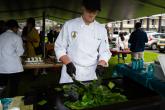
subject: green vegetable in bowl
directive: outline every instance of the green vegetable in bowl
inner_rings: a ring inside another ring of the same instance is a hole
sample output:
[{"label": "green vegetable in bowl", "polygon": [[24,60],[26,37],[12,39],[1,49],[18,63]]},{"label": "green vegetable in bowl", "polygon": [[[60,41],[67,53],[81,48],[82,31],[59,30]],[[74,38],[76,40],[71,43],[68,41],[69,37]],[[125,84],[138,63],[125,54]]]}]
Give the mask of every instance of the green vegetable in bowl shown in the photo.
[{"label": "green vegetable in bowl", "polygon": [[112,82],[109,82],[108,85],[109,88],[112,89],[114,89],[112,88],[116,85]]},{"label": "green vegetable in bowl", "polygon": [[98,85],[99,84],[95,81],[93,81],[93,82],[86,85],[86,90],[83,89],[83,88],[75,86],[76,85],[64,85],[63,87],[65,94],[72,92],[78,94],[78,98],[75,100],[74,101],[68,100],[65,101],[64,105],[71,109],[80,109],[91,108],[99,106],[111,104],[120,102],[127,101],[127,98],[123,95],[119,93],[116,93],[111,91],[115,86],[116,85],[112,82],[110,82],[109,81],[108,86]]}]

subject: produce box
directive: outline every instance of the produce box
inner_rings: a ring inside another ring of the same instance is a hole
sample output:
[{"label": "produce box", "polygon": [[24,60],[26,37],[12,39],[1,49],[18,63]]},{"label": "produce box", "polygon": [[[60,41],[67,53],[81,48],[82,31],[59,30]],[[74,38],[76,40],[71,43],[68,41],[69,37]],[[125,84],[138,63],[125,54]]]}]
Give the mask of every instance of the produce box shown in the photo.
[{"label": "produce box", "polygon": [[[137,83],[126,77],[122,78],[115,78],[104,80],[102,81],[101,85],[108,86],[110,81],[115,85],[112,90],[113,93],[120,93],[120,95],[123,95],[126,100],[120,102],[120,101],[116,103],[116,102],[109,104],[108,103],[106,104],[104,103],[103,105],[99,104],[95,106],[88,106],[87,108],[83,108],[83,109],[94,110],[159,110],[162,104],[162,100],[160,96],[155,92],[150,90],[143,86]],[[62,89],[62,91],[60,90],[59,92],[59,89],[64,87],[65,86],[75,85],[72,83],[68,83],[68,84],[48,86],[46,87],[39,87],[34,89],[33,94],[25,96],[25,104],[31,104],[27,101],[30,100],[33,104],[34,110],[70,110],[71,108],[67,106],[66,107],[66,102],[69,101],[73,101],[73,99],[65,96],[66,95]],[[82,82],[88,84],[92,82]],[[105,102],[103,100],[103,99],[99,101]],[[109,97],[109,96],[110,95],[106,96]]]},{"label": "produce box", "polygon": [[153,64],[151,62],[147,68],[147,69],[141,71],[137,71],[130,69],[132,68],[125,64],[118,64],[116,67],[116,71],[117,75],[116,76],[118,75],[128,77],[139,84],[146,87],[147,88],[156,92],[163,97],[165,97],[165,86],[164,75],[162,70],[160,66],[161,65]]}]

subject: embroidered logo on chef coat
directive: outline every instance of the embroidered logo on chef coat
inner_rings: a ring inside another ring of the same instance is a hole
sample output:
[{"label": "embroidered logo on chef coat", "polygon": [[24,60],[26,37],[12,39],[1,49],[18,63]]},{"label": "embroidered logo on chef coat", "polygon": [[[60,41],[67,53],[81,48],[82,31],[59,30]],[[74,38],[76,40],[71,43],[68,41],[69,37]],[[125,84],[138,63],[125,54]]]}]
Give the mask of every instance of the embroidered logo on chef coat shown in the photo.
[{"label": "embroidered logo on chef coat", "polygon": [[76,38],[78,33],[76,31],[72,31],[71,34],[72,38]]}]

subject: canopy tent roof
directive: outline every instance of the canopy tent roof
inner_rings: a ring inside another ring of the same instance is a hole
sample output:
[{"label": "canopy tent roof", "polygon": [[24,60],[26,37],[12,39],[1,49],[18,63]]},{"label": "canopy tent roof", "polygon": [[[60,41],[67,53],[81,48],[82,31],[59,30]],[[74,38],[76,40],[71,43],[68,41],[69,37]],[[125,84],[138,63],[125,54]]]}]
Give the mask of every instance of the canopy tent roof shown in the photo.
[{"label": "canopy tent roof", "polygon": [[[13,0],[1,0],[0,3],[0,20],[5,19],[3,20],[12,19],[23,20],[29,17],[33,17],[37,18],[42,19],[42,13],[45,12],[46,14],[46,18],[63,22],[66,20],[74,18],[81,15],[81,0]],[[145,16],[150,16],[154,14],[158,14],[165,13],[165,0],[101,0],[102,4],[102,10],[97,17],[97,19],[101,22],[108,22],[113,21],[126,19],[130,19]]]}]

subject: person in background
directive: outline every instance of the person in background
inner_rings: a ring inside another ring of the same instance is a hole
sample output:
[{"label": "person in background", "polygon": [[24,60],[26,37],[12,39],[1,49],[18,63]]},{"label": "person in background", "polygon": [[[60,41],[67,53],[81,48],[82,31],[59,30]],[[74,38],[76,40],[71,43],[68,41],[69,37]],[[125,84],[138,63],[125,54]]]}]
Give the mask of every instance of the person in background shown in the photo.
[{"label": "person in background", "polygon": [[130,45],[130,50],[132,51],[131,56],[132,56],[132,60],[135,59],[143,59],[143,54],[145,46],[145,42],[146,43],[148,42],[148,40],[146,32],[144,32],[141,28],[141,22],[137,22],[135,25],[135,29],[131,34],[129,39],[128,42]]},{"label": "person in background", "polygon": [[6,31],[5,21],[4,20],[0,20],[0,34],[1,34]]},{"label": "person in background", "polygon": [[26,42],[26,37],[28,33],[27,32],[27,26],[24,26],[22,30],[22,35],[21,36],[23,40],[23,42],[27,43]]},{"label": "person in background", "polygon": [[[122,32],[120,32],[118,38],[116,40],[116,47],[119,51],[123,51],[123,50],[127,48],[125,47],[129,47],[125,45],[127,45],[124,35],[124,33]],[[122,58],[124,61],[124,59],[127,55],[126,54],[122,54]],[[118,58],[120,58],[120,54],[118,54]]]},{"label": "person in background", "polygon": [[119,35],[116,40],[116,48],[119,50],[123,50],[125,46],[124,43],[125,38],[124,40],[124,34],[120,32]]},{"label": "person in background", "polygon": [[55,31],[54,30],[50,30],[48,34],[47,35],[49,43],[54,43],[54,40],[56,36],[55,35]]},{"label": "person in background", "polygon": [[[4,104],[3,101],[7,98],[16,96],[17,94],[18,87],[22,72],[23,72],[23,68],[20,56],[22,56],[24,52],[23,45],[21,37],[17,35],[18,28],[19,28],[18,24],[16,20],[10,20],[6,22],[7,30],[7,31],[1,34],[0,37],[0,73],[0,87],[2,87],[6,88],[7,85],[9,85],[9,91],[3,90],[1,94],[0,95],[1,100],[2,104]],[[3,105],[3,110],[8,110],[6,105]]]},{"label": "person in background", "polygon": [[48,34],[47,35],[49,43],[54,43],[56,40],[59,34],[60,30],[60,25],[55,26],[55,29],[50,30]]},{"label": "person in background", "polygon": [[36,49],[39,45],[40,41],[40,37],[38,32],[36,28],[35,27],[35,19],[33,18],[28,18],[26,22],[26,26],[24,28],[22,33],[22,37],[23,37],[25,42],[26,42],[25,46],[26,50],[25,53],[27,57],[33,57],[37,56],[35,51],[35,47]]},{"label": "person in background", "polygon": [[59,34],[61,29],[61,26],[62,25],[58,24],[55,29],[55,33],[54,31],[55,35],[55,37],[54,42],[55,42]]},{"label": "person in background", "polygon": [[60,84],[61,83],[73,82],[72,77],[75,77],[77,80],[82,81],[94,80],[98,77],[102,76],[103,73],[106,66],[108,66],[108,62],[111,56],[111,54],[109,50],[109,45],[108,41],[107,32],[104,26],[103,26],[95,20],[96,15],[101,11],[101,5],[100,0],[83,0],[82,5],[82,16],[68,21],[65,23],[55,43],[55,51],[57,59],[61,61],[63,64],[61,76],[60,80]]},{"label": "person in background", "polygon": [[109,44],[111,43],[112,39],[110,34],[108,25],[106,23],[105,27],[107,31],[108,40]]},{"label": "person in background", "polygon": [[116,40],[116,46],[118,49],[119,50],[124,50],[126,46],[124,35],[124,33],[120,32],[118,38]]}]

